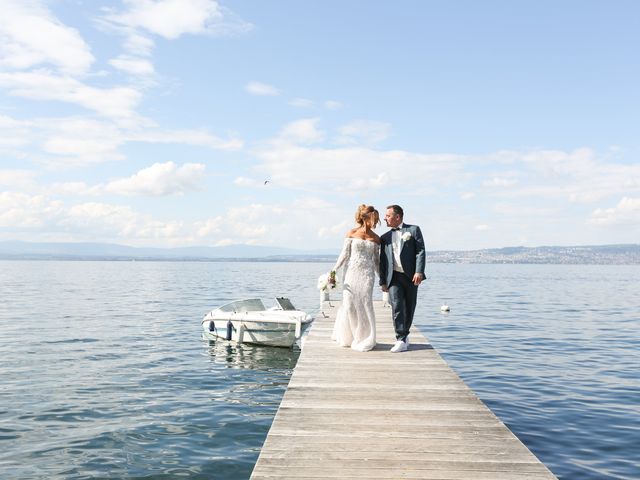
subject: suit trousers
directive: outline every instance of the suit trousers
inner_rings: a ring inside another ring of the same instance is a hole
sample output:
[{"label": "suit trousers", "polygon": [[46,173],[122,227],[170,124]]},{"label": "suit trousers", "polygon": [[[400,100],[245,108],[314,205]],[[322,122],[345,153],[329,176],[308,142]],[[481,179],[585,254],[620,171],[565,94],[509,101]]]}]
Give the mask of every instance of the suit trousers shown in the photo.
[{"label": "suit trousers", "polygon": [[396,336],[397,340],[405,341],[411,327],[416,306],[418,288],[405,274],[394,271],[388,288],[389,292],[389,298],[392,309],[392,314]]}]

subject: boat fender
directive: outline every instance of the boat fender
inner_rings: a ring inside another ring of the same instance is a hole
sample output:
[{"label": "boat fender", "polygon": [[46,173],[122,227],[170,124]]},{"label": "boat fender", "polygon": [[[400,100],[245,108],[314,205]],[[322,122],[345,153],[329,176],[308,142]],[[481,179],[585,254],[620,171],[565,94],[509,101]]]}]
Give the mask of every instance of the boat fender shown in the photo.
[{"label": "boat fender", "polygon": [[230,341],[232,338],[232,332],[233,326],[231,321],[228,321],[227,325],[226,334],[226,340]]}]

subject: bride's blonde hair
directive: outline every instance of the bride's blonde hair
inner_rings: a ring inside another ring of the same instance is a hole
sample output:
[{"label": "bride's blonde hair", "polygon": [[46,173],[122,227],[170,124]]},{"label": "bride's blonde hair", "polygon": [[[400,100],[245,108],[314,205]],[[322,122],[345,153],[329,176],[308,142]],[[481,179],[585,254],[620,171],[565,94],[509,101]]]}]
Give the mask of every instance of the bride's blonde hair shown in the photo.
[{"label": "bride's blonde hair", "polygon": [[355,215],[355,220],[358,225],[363,226],[367,225],[371,228],[375,228],[380,222],[379,213],[374,207],[369,205],[361,204],[358,208]]}]

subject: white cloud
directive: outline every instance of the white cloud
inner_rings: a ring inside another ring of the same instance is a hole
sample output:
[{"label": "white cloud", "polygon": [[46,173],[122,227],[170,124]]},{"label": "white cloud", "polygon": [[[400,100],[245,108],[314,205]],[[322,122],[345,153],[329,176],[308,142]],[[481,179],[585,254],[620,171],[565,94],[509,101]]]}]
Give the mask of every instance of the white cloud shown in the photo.
[{"label": "white cloud", "polygon": [[235,137],[221,138],[205,130],[163,130],[143,123],[130,126],[119,122],[113,122],[108,119],[100,120],[80,116],[72,117],[35,119],[27,121],[18,121],[6,116],[0,116],[0,151],[20,158],[27,155],[27,150],[21,152],[21,147],[36,145],[41,149],[37,156],[29,154],[31,159],[52,168],[85,166],[102,162],[123,160],[125,156],[119,149],[128,142],[141,142],[159,144],[171,143],[195,146],[226,151],[234,151],[242,148],[243,141]]},{"label": "white cloud", "polygon": [[[608,155],[599,155],[591,149],[582,148],[571,151],[546,150],[523,152],[500,152],[479,157],[477,161],[491,165],[509,164],[509,170],[496,175],[496,181],[488,181],[485,186],[501,187],[490,193],[496,196],[517,198],[531,197],[570,201],[576,203],[592,203],[624,193],[631,194],[640,192],[640,164],[624,164],[612,162]],[[517,176],[518,182],[510,185]]]},{"label": "white cloud", "polygon": [[339,132],[341,136],[339,142],[346,144],[359,144],[363,143],[370,144],[375,144],[383,141],[388,138],[391,130],[391,125],[388,123],[364,120],[356,120],[339,128]]},{"label": "white cloud", "polygon": [[498,177],[494,177],[489,180],[484,181],[482,184],[486,187],[499,187],[497,188],[505,187],[509,187],[513,186],[517,184],[517,180],[512,178]]},{"label": "white cloud", "polygon": [[155,66],[144,57],[150,57],[155,46],[154,35],[169,40],[174,40],[184,35],[213,35],[217,36],[241,34],[252,29],[252,25],[240,18],[230,10],[222,6],[216,0],[123,0],[123,8],[109,7],[103,8],[104,15],[96,20],[97,24],[109,31],[123,36],[125,53],[109,61],[111,65],[119,70],[138,77],[149,77],[155,73]]},{"label": "white cloud", "polygon": [[89,86],[69,76],[61,76],[40,70],[32,72],[4,73],[0,72],[0,87],[6,87],[11,95],[36,100],[53,100],[75,104],[96,112],[100,115],[118,120],[132,120],[137,117],[134,110],[141,98],[141,93],[133,88],[127,87],[98,88]]},{"label": "white cloud", "polygon": [[420,154],[399,150],[382,151],[359,147],[324,149],[274,142],[272,146],[255,152],[263,163],[256,169],[279,185],[294,188],[306,188],[310,187],[325,189],[329,186],[338,192],[356,188],[362,189],[399,186],[405,189],[412,187],[423,187],[425,183],[447,184],[461,172],[466,158],[462,156],[447,154],[434,155]]},{"label": "white cloud", "polygon": [[640,198],[623,197],[614,208],[597,208],[592,214],[589,222],[596,225],[606,226],[613,225],[640,225]]},{"label": "white cloud", "polygon": [[287,143],[292,142],[290,143],[312,144],[321,141],[324,137],[324,132],[318,129],[316,125],[320,122],[318,118],[309,118],[295,121],[288,124],[283,127],[279,134],[279,137],[277,141],[283,141]]},{"label": "white cloud", "polygon": [[83,182],[58,182],[60,183],[55,183],[48,188],[48,192],[53,195],[83,196],[88,195],[100,195],[104,192],[102,186],[94,186],[92,187]]},{"label": "white cloud", "polygon": [[31,170],[17,169],[8,169],[4,170],[0,170],[0,186],[9,187],[18,190],[23,190],[32,189],[36,185],[35,180],[37,173]]},{"label": "white cloud", "polygon": [[48,153],[61,156],[62,160],[50,162],[51,164],[60,163],[64,163],[70,165],[85,165],[89,163],[98,163],[111,160],[122,160],[124,156],[116,151],[119,144],[118,139],[114,139],[76,138],[72,136],[65,137],[59,136],[55,136],[48,139],[43,146],[43,150]]},{"label": "white cloud", "polygon": [[293,205],[296,209],[303,210],[309,212],[326,210],[334,207],[334,205],[325,199],[317,197],[304,197],[296,200]]},{"label": "white cloud", "polygon": [[[607,156],[600,156],[588,149],[578,149],[571,151],[501,151],[478,155],[430,154],[400,150],[385,150],[363,146],[322,147],[314,145],[321,141],[335,145],[337,140],[319,129],[319,118],[309,118],[285,125],[276,137],[254,152],[260,163],[253,168],[254,178],[269,178],[273,183],[286,188],[332,190],[336,192],[359,192],[367,190],[401,188],[405,195],[434,195],[455,188],[462,200],[476,199],[481,201],[488,197],[505,199],[504,204],[513,204],[519,208],[528,207],[527,198],[550,200],[554,205],[537,205],[529,210],[532,215],[558,214],[558,201],[571,202],[589,202],[625,193],[629,196],[640,191],[640,165],[615,163]],[[339,133],[367,131],[354,128]],[[578,167],[586,162],[586,172]]]},{"label": "white cloud", "polygon": [[485,224],[478,224],[480,225],[476,225],[475,228],[476,231],[485,231],[489,230],[489,226]]},{"label": "white cloud", "polygon": [[124,44],[124,49],[132,56],[146,57],[151,55],[155,46],[155,42],[150,38],[148,36],[135,31],[133,29],[125,28],[124,33],[126,37]]},{"label": "white cloud", "polygon": [[220,216],[214,218],[208,219],[204,221],[199,221],[194,223],[195,233],[195,238],[212,238],[217,235],[222,231],[224,224],[223,225],[224,219]]},{"label": "white cloud", "polygon": [[0,129],[3,130],[7,129],[18,128],[30,125],[30,122],[28,121],[17,120],[8,116],[4,115],[0,115]]},{"label": "white cloud", "polygon": [[217,1],[209,0],[123,0],[127,8],[121,12],[112,11],[106,16],[106,20],[118,25],[135,31],[141,29],[147,32],[172,40],[186,34],[203,34],[224,35],[244,32],[252,28],[251,24],[240,19],[227,9],[221,7]]},{"label": "white cloud", "polygon": [[495,204],[491,207],[491,211],[503,217],[524,218],[540,217],[543,218],[556,218],[560,212],[558,206],[544,207],[534,205],[524,202],[520,202],[518,203],[499,203]]},{"label": "white cloud", "polygon": [[248,83],[245,87],[246,91],[252,95],[265,96],[276,96],[280,95],[280,91],[274,86],[259,82],[253,81]]},{"label": "white cloud", "polygon": [[[427,185],[446,186],[458,181],[462,175],[464,165],[470,158],[466,156],[450,154],[422,154],[399,150],[384,150],[355,146],[335,148],[309,147],[325,140],[326,133],[318,128],[319,118],[307,118],[290,123],[284,126],[275,138],[253,152],[262,163],[253,168],[255,172],[282,187],[331,189],[338,192],[353,192],[371,189],[402,187],[406,193],[410,189],[416,194],[423,194]],[[362,133],[371,131],[357,122],[353,128],[346,131]],[[335,143],[335,139],[328,139],[329,143]]]},{"label": "white cloud", "polygon": [[352,227],[352,224],[346,221],[342,221],[337,223],[324,227],[319,228],[317,234],[318,238],[334,238],[342,234]]},{"label": "white cloud", "polygon": [[77,117],[35,122],[45,130],[46,138],[42,146],[43,151],[57,157],[51,160],[51,164],[83,165],[123,159],[125,157],[117,150],[124,142],[121,131],[109,123]]},{"label": "white cloud", "polygon": [[384,186],[389,183],[389,176],[386,172],[382,172],[374,176],[363,177],[353,178],[347,186],[345,190],[362,190],[379,188]]},{"label": "white cloud", "polygon": [[198,189],[199,185],[205,170],[205,165],[189,163],[179,166],[172,162],[156,163],[149,167],[141,170],[130,177],[109,182],[103,189],[107,192],[121,195],[134,196],[142,195],[151,196],[179,195],[189,191]]},{"label": "white cloud", "polygon": [[[0,115],[0,153],[54,168],[86,165],[126,158],[120,149],[126,142],[171,143],[193,145],[228,151],[242,149],[243,141],[233,137],[222,138],[203,130],[162,130],[151,120],[136,113],[142,99],[142,88],[150,86],[138,82],[135,86],[110,84],[104,73],[89,75],[94,60],[90,48],[78,31],[65,25],[50,12],[43,0],[0,0],[0,87],[6,95],[41,102],[55,101],[88,110],[67,118],[48,118],[19,121]],[[216,2],[207,0],[125,0],[123,8],[103,8],[106,13],[97,21],[126,36],[128,52],[109,60],[113,67],[138,77],[147,77],[154,74],[154,64],[147,58],[154,45],[148,35],[156,34],[171,39],[184,34],[224,34],[241,32],[251,27]],[[100,87],[92,81],[101,78]]]},{"label": "white cloud", "polygon": [[277,205],[268,205],[255,203],[244,206],[233,207],[223,214],[212,218],[194,223],[195,241],[202,242],[219,246],[242,243],[257,244],[271,244],[269,237],[278,228],[278,224],[286,223],[286,209]]},{"label": "white cloud", "polygon": [[293,98],[289,103],[289,105],[296,107],[303,108],[310,108],[314,106],[315,104],[313,101],[305,98]]},{"label": "white cloud", "polygon": [[320,238],[341,238],[351,225],[349,221],[342,220],[334,223],[332,219],[352,219],[353,215],[342,211],[325,199],[311,196],[299,198],[286,204],[274,203],[253,203],[233,207],[221,214],[209,219],[194,223],[194,236],[190,241],[196,244],[209,244],[222,245],[237,244],[286,245],[293,246],[297,244],[297,248],[304,248],[309,241],[309,232],[316,232]]},{"label": "white cloud", "polygon": [[[136,173],[130,177],[113,180],[109,182],[93,185],[89,185],[84,182],[58,182],[46,187],[47,193],[55,195],[80,196],[99,196],[107,194],[130,196],[157,196],[180,195],[199,189],[199,184],[205,171],[205,166],[201,164],[195,164],[189,163],[179,166],[170,161],[165,163],[157,163]],[[35,172],[23,171],[0,171],[0,184],[18,181],[23,178],[32,189],[36,185],[32,180]]]},{"label": "white cloud", "polygon": [[317,231],[318,224],[323,222],[322,215],[332,211],[330,206],[323,201],[313,198],[306,198],[286,204],[279,204],[253,203],[230,208],[225,213],[214,218],[195,223],[197,237],[193,241],[197,243],[212,243],[219,245],[238,244],[283,245],[291,245],[305,240],[308,231]]},{"label": "white cloud", "polygon": [[41,228],[54,223],[59,218],[63,211],[62,201],[52,200],[42,195],[31,196],[24,193],[4,191],[6,192],[0,192],[0,228],[7,231],[29,231],[33,229]]},{"label": "white cloud", "polygon": [[135,211],[129,206],[92,202],[66,206],[61,200],[54,200],[44,195],[30,195],[13,192],[0,192],[0,230],[5,238],[27,239],[33,241],[116,241],[128,244],[142,243],[148,245],[149,239],[165,245],[176,241],[180,242],[185,240],[183,223],[179,221],[163,221]]},{"label": "white cloud", "polygon": [[64,218],[59,221],[59,226],[69,230],[81,232],[81,235],[88,235],[99,238],[123,238],[164,239],[178,234],[182,226],[181,222],[164,222],[155,220],[148,216],[137,213],[128,206],[91,202],[71,206],[65,213]]},{"label": "white cloud", "polygon": [[19,149],[31,143],[30,131],[32,126],[33,126],[31,121],[26,121],[16,120],[7,116],[0,115],[0,152],[3,152],[7,154],[19,156]]},{"label": "white cloud", "polygon": [[571,202],[586,203],[593,203],[609,197],[618,197],[621,193],[634,194],[640,193],[640,164],[632,164],[628,165],[597,162],[588,176],[582,175],[574,179],[565,186],[565,193]]},{"label": "white cloud", "polygon": [[328,110],[337,110],[342,108],[342,104],[340,102],[332,100],[329,100],[324,102],[324,107]]},{"label": "white cloud", "polygon": [[149,129],[136,133],[131,133],[126,136],[127,140],[154,143],[175,143],[198,146],[221,150],[232,151],[241,149],[243,146],[243,141],[233,137],[226,139],[221,138],[204,130],[153,130]]},{"label": "white cloud", "polygon": [[234,184],[241,187],[249,187],[251,188],[265,185],[265,180],[260,181],[256,179],[240,176],[234,179]]},{"label": "white cloud", "polygon": [[598,162],[596,154],[593,150],[586,148],[580,148],[569,152],[557,150],[539,150],[519,155],[523,162],[528,165],[534,170],[539,172],[548,177],[568,176],[579,177],[591,174],[597,166]]},{"label": "white cloud", "polygon": [[219,247],[232,245],[236,242],[230,238],[222,238],[224,239],[217,240],[215,244],[213,245]]},{"label": "white cloud", "polygon": [[154,66],[149,60],[142,58],[125,55],[121,55],[109,61],[110,64],[116,68],[130,74],[138,76],[144,76],[153,75],[155,72]]},{"label": "white cloud", "polygon": [[94,59],[89,47],[77,31],[63,24],[49,12],[42,2],[21,0],[3,0],[0,8],[2,12],[0,19],[0,66],[11,69],[26,69],[45,64],[53,66],[63,72],[71,74],[83,74],[88,71]]}]

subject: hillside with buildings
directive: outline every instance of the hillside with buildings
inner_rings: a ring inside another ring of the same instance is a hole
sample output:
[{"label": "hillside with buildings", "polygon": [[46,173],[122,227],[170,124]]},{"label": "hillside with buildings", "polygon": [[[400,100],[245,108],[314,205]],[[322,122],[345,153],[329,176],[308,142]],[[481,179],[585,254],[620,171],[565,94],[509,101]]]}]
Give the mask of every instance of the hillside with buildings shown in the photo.
[{"label": "hillside with buildings", "polygon": [[[290,262],[334,262],[339,252],[330,250],[307,251],[293,249],[240,245],[217,247],[166,248],[138,248],[120,245],[92,243],[42,243],[20,242],[0,242],[0,259],[9,260],[114,260],[125,261],[129,260],[170,261],[233,261]],[[503,248],[462,251],[446,250],[427,252],[427,262],[432,263],[480,263],[559,264],[640,264],[640,244],[623,245],[573,246],[507,247]]]}]

